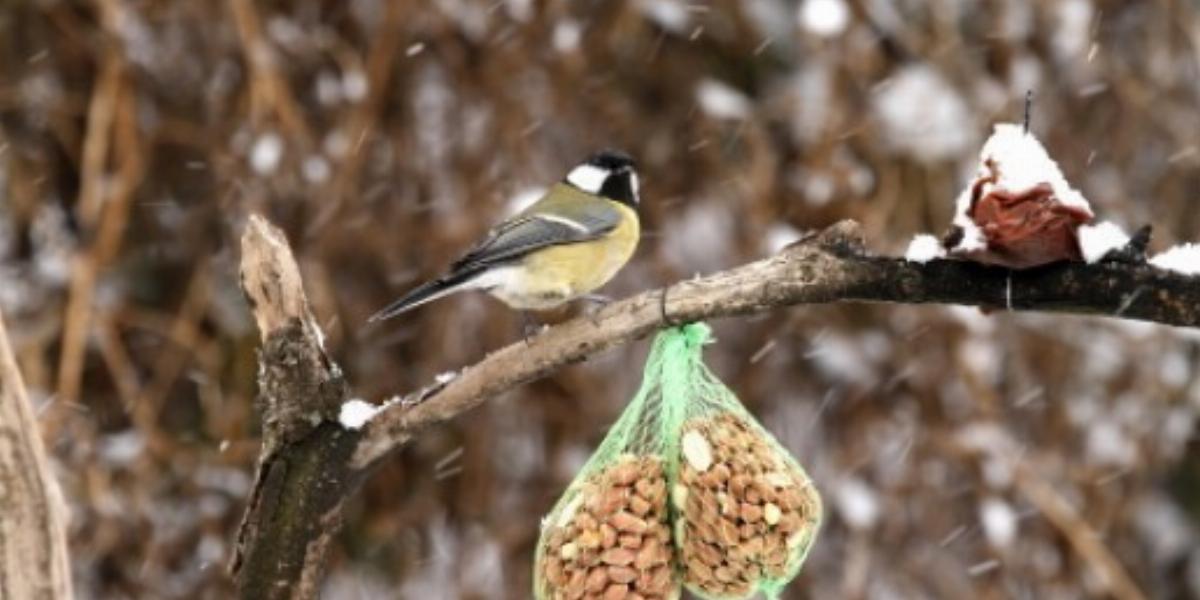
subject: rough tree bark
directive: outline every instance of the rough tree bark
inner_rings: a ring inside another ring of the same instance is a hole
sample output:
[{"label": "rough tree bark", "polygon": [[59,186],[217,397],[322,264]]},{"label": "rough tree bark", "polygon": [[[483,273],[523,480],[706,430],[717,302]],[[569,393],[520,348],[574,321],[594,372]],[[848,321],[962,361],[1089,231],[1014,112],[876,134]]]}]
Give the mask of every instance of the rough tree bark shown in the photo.
[{"label": "rough tree bark", "polygon": [[259,217],[252,217],[243,238],[242,284],[258,321],[264,344],[260,359],[260,393],[264,414],[264,441],[257,481],[240,534],[233,566],[243,598],[310,598],[316,595],[325,549],[340,523],[340,505],[376,464],[430,426],[449,419],[519,385],[670,324],[759,312],[787,306],[848,301],[961,304],[1012,310],[1092,314],[1194,327],[1200,325],[1200,279],[1133,263],[1066,263],[1020,272],[956,261],[937,260],[924,264],[866,254],[857,224],[845,221],[793,244],[777,256],[612,303],[593,316],[563,323],[496,352],[450,379],[388,402],[362,430],[344,430],[336,420],[347,389],[338,368],[328,359],[303,294],[297,268],[282,234]]},{"label": "rough tree bark", "polygon": [[39,433],[39,425],[31,407],[0,314],[0,513],[0,598],[55,600],[72,598],[72,591],[65,533],[66,511],[56,481],[51,473]]},{"label": "rough tree bark", "polygon": [[358,478],[348,462],[360,435],[337,425],[337,412],[348,391],[340,371],[325,353],[321,331],[314,321],[301,282],[298,268],[283,233],[257,216],[250,218],[242,242],[241,285],[256,318],[263,344],[259,358],[259,399],[263,420],[263,438],[256,480],[238,536],[232,568],[242,598],[311,598],[317,595],[326,547],[339,526],[342,503]]}]

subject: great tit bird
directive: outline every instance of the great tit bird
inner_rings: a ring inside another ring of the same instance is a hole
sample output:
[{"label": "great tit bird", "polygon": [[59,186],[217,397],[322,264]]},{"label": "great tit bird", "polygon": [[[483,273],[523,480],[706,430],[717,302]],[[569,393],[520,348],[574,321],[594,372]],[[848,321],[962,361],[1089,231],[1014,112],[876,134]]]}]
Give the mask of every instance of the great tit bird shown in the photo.
[{"label": "great tit bird", "polygon": [[596,153],[570,171],[564,180],[554,185],[544,196],[524,210],[494,227],[485,238],[452,264],[447,274],[417,287],[370,317],[370,322],[387,319],[444,296],[464,290],[484,290],[516,310],[546,310],[588,294],[608,282],[631,257],[639,240],[640,230],[636,209],[639,203],[638,182],[634,161],[623,152],[607,150]]}]

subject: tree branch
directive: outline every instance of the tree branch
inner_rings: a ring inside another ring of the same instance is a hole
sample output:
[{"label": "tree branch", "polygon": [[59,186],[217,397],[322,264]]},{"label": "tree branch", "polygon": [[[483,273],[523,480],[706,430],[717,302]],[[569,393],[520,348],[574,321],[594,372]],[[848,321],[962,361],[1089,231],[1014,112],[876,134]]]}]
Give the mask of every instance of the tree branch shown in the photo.
[{"label": "tree branch", "polygon": [[357,485],[357,473],[349,467],[349,458],[357,444],[358,434],[337,425],[337,412],[348,393],[340,370],[325,354],[322,335],[311,314],[294,257],[282,232],[258,216],[251,216],[242,239],[241,285],[254,313],[263,341],[259,374],[259,403],[263,418],[263,439],[257,476],[239,534],[231,567],[242,598],[316,598],[328,542],[339,528],[342,502]]},{"label": "tree branch", "polygon": [[0,315],[0,503],[4,514],[0,521],[0,598],[24,598],[42,600],[62,600],[72,598],[72,589],[66,539],[66,509],[48,463],[39,433],[39,424],[28,401],[23,383]]},{"label": "tree branch", "polygon": [[547,330],[527,342],[516,343],[494,353],[443,386],[433,386],[388,406],[372,420],[354,457],[356,466],[367,466],[405,443],[427,426],[444,421],[518,385],[545,376],[559,368],[616,345],[641,338],[664,325],[664,311],[670,322],[685,322],[754,313],[786,306],[853,301],[956,304],[1026,311],[1041,311],[1100,315],[1193,327],[1200,325],[1200,277],[1191,277],[1141,264],[1109,263],[1064,263],[1020,272],[949,259],[923,263],[866,255],[858,225],[847,220],[787,247],[780,255],[613,303],[590,318],[576,319]]},{"label": "tree branch", "polygon": [[328,540],[339,527],[342,502],[380,460],[430,426],[449,419],[519,385],[670,324],[760,312],[786,306],[851,301],[960,304],[1008,309],[1106,315],[1190,327],[1200,326],[1200,279],[1131,263],[1067,263],[1020,272],[957,261],[934,261],[924,264],[866,255],[857,225],[849,220],[797,242],[775,257],[614,302],[591,317],[575,319],[499,350],[451,379],[390,402],[361,430],[347,429],[338,422],[338,411],[348,395],[340,371],[325,354],[320,332],[308,308],[294,259],[282,234],[259,217],[252,217],[243,236],[242,284],[263,336],[259,382],[264,422],[264,440],[259,472],[238,540],[233,568],[243,598],[315,597]]}]

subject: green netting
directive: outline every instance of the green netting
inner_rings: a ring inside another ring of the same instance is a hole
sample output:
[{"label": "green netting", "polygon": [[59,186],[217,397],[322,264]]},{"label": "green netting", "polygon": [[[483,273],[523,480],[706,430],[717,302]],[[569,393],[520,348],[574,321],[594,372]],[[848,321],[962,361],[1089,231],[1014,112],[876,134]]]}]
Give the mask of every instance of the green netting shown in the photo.
[{"label": "green netting", "polygon": [[758,591],[773,599],[798,573],[817,534],[823,514],[820,498],[803,468],[777,440],[759,424],[735,396],[703,363],[702,346],[711,340],[708,326],[694,323],[666,333],[661,378],[666,429],[670,431],[668,477],[672,485],[672,513],[676,551],[688,590],[700,597],[709,599],[748,598]]},{"label": "green netting", "polygon": [[[549,600],[600,597],[609,586],[626,585],[646,598],[676,598],[680,595],[679,574],[671,546],[667,504],[667,482],[665,464],[673,434],[666,420],[662,394],[656,392],[664,353],[668,346],[661,335],[650,353],[642,387],[596,450],[543,521],[534,564],[535,597],[539,600]],[[622,567],[623,560],[607,561],[605,544],[613,538],[605,527],[641,537],[632,566],[633,582],[623,582],[631,574],[619,571],[614,578],[611,567]],[[627,525],[623,512],[642,519],[646,524],[645,531],[635,522]],[[646,544],[659,549],[658,556],[643,557]],[[642,507],[635,497],[651,504],[644,515],[637,514]]]},{"label": "green netting", "polygon": [[711,340],[708,326],[693,324],[659,332],[647,360],[642,386],[602,443],[545,519],[535,559],[535,596],[540,600],[602,597],[609,587],[616,598],[622,586],[647,598],[677,598],[681,582],[698,597],[714,600],[746,598],[760,591],[773,598],[799,571],[818,530],[822,511],[820,499],[801,466],[745,409],[738,400],[702,363],[702,347]]}]

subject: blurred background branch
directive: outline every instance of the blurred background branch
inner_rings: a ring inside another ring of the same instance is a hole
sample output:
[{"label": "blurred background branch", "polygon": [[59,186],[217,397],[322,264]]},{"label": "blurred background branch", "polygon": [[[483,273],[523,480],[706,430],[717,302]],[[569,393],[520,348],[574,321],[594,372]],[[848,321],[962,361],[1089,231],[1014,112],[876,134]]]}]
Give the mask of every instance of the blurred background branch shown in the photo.
[{"label": "blurred background branch", "polygon": [[25,390],[0,312],[0,498],[3,504],[3,517],[0,521],[0,597],[39,600],[68,600],[73,597],[66,535],[68,515],[54,474],[47,459],[37,421]]}]

